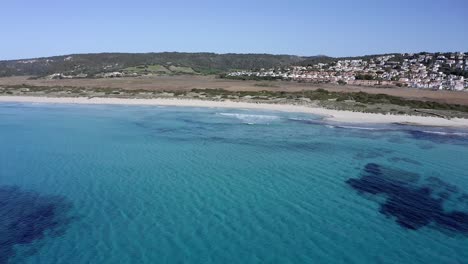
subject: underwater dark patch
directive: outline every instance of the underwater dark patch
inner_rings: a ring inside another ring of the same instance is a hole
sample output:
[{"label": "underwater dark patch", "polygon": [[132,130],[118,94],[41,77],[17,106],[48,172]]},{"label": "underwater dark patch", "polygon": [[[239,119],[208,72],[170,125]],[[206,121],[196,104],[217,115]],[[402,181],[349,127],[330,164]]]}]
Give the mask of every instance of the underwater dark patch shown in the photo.
[{"label": "underwater dark patch", "polygon": [[401,162],[415,165],[421,165],[421,163],[420,162],[409,158],[393,157],[388,159],[390,160],[388,161],[399,163],[397,162]]},{"label": "underwater dark patch", "polygon": [[354,159],[361,160],[369,159],[373,159],[385,156],[386,155],[393,153],[394,151],[387,149],[381,148],[377,148],[379,149],[373,149],[359,150],[359,151],[355,156],[354,154]]},{"label": "underwater dark patch", "polygon": [[139,122],[133,122],[133,124],[145,130],[148,130],[155,134],[162,134],[176,132],[181,129],[175,128],[159,127],[155,125],[148,122],[143,122],[137,121]]},{"label": "underwater dark patch", "polygon": [[63,234],[72,219],[69,215],[72,205],[65,197],[60,196],[42,195],[36,192],[30,191],[25,191],[17,187],[7,186],[0,186],[0,263],[7,263],[9,259],[15,255],[15,251],[14,247],[17,245],[28,244],[41,240],[46,237],[56,237]]},{"label": "underwater dark patch", "polygon": [[373,159],[378,158],[384,156],[384,154],[376,151],[363,151],[365,152],[360,152],[354,155],[354,159],[360,160],[369,159]]},{"label": "underwater dark patch", "polygon": [[406,130],[406,132],[411,138],[419,140],[428,141],[435,143],[464,145],[468,145],[468,133],[456,132],[448,132],[430,131],[410,130]]},{"label": "underwater dark patch", "polygon": [[467,205],[468,205],[468,194],[464,194],[460,196],[457,198],[458,201]]},{"label": "underwater dark patch", "polygon": [[[387,168],[374,163],[369,163],[364,167],[363,172],[360,178],[346,180],[347,184],[362,194],[379,195],[384,195],[386,198],[380,206],[379,212],[388,217],[394,218],[397,224],[406,229],[417,230],[426,226],[431,226],[463,234],[468,236],[468,212],[456,211],[447,211],[444,207],[445,202],[455,196],[462,197],[466,194],[460,194],[458,188],[435,177],[431,177],[421,183],[419,175],[409,172]],[[452,200],[456,202],[459,198]]]},{"label": "underwater dark patch", "polygon": [[320,152],[324,153],[328,151],[332,151],[334,149],[332,145],[326,143],[318,142],[287,142],[279,140],[273,139],[266,141],[257,141],[259,140],[254,141],[249,138],[242,139],[224,139],[224,143],[248,146],[251,147],[255,147],[267,149],[274,151],[282,151],[305,152]]},{"label": "underwater dark patch", "polygon": [[288,122],[289,121],[297,123],[305,124],[310,125],[323,125],[325,122],[321,119],[314,120],[312,119],[304,119],[292,118],[288,118]]}]

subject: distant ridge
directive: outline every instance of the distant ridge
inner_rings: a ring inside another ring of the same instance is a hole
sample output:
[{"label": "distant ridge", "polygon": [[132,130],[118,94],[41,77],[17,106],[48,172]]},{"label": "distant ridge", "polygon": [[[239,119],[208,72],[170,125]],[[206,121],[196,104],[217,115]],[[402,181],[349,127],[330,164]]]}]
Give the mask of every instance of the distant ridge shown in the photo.
[{"label": "distant ridge", "polygon": [[307,60],[329,60],[327,56],[317,56],[305,57],[290,55],[254,54],[237,54],[231,53],[225,54],[205,53],[160,52],[162,53],[106,53],[84,54],[77,54],[27,59],[0,61],[0,77],[27,75],[43,76],[57,73],[72,74],[76,75],[81,73],[91,75],[104,72],[111,72],[121,70],[130,67],[135,67],[145,65],[158,65],[180,67],[191,67],[195,72],[205,74],[222,72],[237,69],[241,70],[259,68],[266,68],[286,66],[293,64],[298,64]]},{"label": "distant ridge", "polygon": [[[174,52],[160,52],[158,53],[103,53],[75,54],[38,58],[0,61],[0,77],[15,76],[24,76],[28,75],[42,77],[54,74],[70,75],[77,76],[81,75],[90,77],[130,69],[130,72],[185,74],[217,74],[233,70],[248,70],[264,68],[282,67],[291,65],[308,66],[320,63],[330,63],[338,60],[349,59],[361,59],[365,60],[384,55],[394,55],[402,59],[402,54],[394,53],[335,58],[324,55],[308,56],[261,54],[237,54],[233,53],[221,54],[205,52],[194,53]],[[414,54],[424,54],[424,52]]]}]

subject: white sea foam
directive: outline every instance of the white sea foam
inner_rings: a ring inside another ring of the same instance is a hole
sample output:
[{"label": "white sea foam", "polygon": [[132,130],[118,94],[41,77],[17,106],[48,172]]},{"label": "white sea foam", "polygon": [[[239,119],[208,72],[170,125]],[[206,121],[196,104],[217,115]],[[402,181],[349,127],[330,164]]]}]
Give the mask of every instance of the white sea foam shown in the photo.
[{"label": "white sea foam", "polygon": [[251,114],[231,113],[217,113],[217,114],[222,116],[233,117],[238,119],[245,123],[249,124],[264,123],[269,123],[273,121],[279,120],[280,118],[279,116],[269,115],[261,115]]},{"label": "white sea foam", "polygon": [[435,131],[422,131],[420,132],[426,133],[439,135],[450,136],[455,136],[468,137],[468,133],[458,132],[451,132]]},{"label": "white sea foam", "polygon": [[289,118],[289,120],[303,122],[317,122],[322,121],[321,119],[317,119],[301,118]]},{"label": "white sea foam", "polygon": [[289,118],[290,120],[299,121],[313,121],[311,119],[301,118]]},{"label": "white sea foam", "polygon": [[337,128],[350,129],[367,130],[375,131],[380,130],[384,130],[381,128],[370,127],[366,127],[350,126],[336,126]]}]

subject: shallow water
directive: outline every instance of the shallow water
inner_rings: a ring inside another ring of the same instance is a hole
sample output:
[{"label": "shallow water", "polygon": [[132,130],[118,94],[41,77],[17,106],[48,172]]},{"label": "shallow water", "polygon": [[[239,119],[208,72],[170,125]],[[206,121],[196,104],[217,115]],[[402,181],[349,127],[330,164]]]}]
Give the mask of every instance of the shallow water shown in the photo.
[{"label": "shallow water", "polygon": [[210,109],[170,107],[22,104],[2,103],[0,110],[0,263],[266,263],[468,263],[468,135],[466,131],[385,125],[363,126],[323,123],[319,118],[302,114],[223,109]]}]

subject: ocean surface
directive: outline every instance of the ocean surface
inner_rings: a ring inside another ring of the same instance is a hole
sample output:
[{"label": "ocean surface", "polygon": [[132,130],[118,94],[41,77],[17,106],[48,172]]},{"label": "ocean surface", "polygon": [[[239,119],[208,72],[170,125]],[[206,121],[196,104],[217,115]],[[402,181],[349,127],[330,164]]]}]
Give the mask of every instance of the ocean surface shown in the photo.
[{"label": "ocean surface", "polygon": [[468,263],[468,131],[389,125],[359,126],[322,122],[319,117],[303,114],[235,109],[133,106],[30,104],[1,103],[0,108],[0,263],[332,263]]}]

